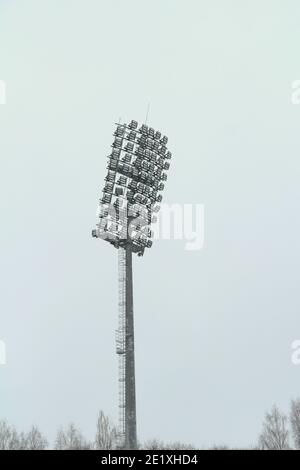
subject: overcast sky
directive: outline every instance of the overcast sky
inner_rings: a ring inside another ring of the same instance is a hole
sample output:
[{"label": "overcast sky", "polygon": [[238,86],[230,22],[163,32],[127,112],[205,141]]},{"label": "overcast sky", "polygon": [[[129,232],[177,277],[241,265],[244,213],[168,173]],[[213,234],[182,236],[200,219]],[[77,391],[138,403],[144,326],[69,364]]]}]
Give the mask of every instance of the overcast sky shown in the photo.
[{"label": "overcast sky", "polygon": [[300,106],[291,104],[291,83],[300,77],[299,47],[300,33],[300,5],[298,1],[254,0],[151,0],[84,0],[0,0],[0,79],[7,83],[7,104],[0,106],[0,205],[1,209],[0,260],[0,339],[6,342],[7,366],[0,366],[0,416],[23,430],[35,422],[53,440],[57,428],[73,420],[90,439],[94,433],[97,412],[100,408],[117,421],[117,360],[113,335],[117,325],[117,251],[106,243],[90,238],[96,219],[96,208],[103,184],[115,120],[143,120],[150,100],[149,124],[167,134],[173,158],[163,202],[205,204],[205,242],[202,251],[186,251],[184,241],[156,241],[143,258],[134,258],[138,434],[141,441],[155,436],[167,441],[180,440],[202,447],[225,443],[233,447],[255,444],[265,412],[275,403],[287,412],[290,399],[300,394],[300,368],[291,363],[291,342],[300,338],[299,249]]}]

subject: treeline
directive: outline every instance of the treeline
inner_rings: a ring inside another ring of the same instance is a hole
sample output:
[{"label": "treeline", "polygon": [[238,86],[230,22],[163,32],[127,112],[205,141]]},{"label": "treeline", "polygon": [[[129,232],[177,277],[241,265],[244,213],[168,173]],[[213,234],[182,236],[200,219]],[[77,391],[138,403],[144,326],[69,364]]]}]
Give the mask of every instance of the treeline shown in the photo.
[{"label": "treeline", "polygon": [[[58,430],[55,440],[54,445],[50,446],[48,440],[35,425],[27,432],[18,432],[14,426],[10,426],[5,420],[0,421],[0,450],[42,450],[50,448],[60,450],[109,450],[118,448],[118,436],[116,428],[108,417],[101,411],[98,416],[96,428],[95,437],[92,441],[87,440],[79,429],[72,423],[66,427]],[[300,450],[300,399],[291,400],[289,414],[287,415],[280,411],[276,405],[270,411],[266,413],[258,439],[257,444],[249,448],[254,450]],[[152,450],[191,450],[196,449],[192,446],[179,442],[165,443],[157,439],[153,439],[139,445],[139,449]],[[226,450],[230,447],[222,446],[215,446],[212,450]]]},{"label": "treeline", "polygon": [[[54,444],[51,448],[59,450],[67,450],[112,449],[116,448],[118,438],[116,429],[112,424],[109,418],[101,411],[98,416],[95,437],[92,442],[86,439],[80,430],[72,422],[65,428],[60,428],[57,433]],[[42,450],[50,448],[49,443],[47,439],[35,425],[27,432],[23,432],[19,433],[14,426],[10,426],[6,421],[2,420],[0,423],[0,450]]]}]

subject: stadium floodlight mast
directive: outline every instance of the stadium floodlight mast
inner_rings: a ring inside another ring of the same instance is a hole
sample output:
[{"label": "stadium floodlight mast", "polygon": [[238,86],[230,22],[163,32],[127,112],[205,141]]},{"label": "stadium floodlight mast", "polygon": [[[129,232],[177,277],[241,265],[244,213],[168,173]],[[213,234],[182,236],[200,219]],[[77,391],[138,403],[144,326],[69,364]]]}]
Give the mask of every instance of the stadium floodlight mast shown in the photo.
[{"label": "stadium floodlight mast", "polygon": [[125,449],[137,449],[136,412],[135,377],[134,334],[133,298],[132,253],[142,256],[146,248],[151,248],[153,234],[151,230],[151,225],[156,219],[155,213],[159,212],[159,204],[162,200],[161,192],[164,188],[164,182],[168,179],[165,171],[169,169],[172,154],[167,148],[168,138],[144,123],[140,128],[137,121],[132,120],[128,125],[117,122],[111,152],[108,158],[107,172],[103,193],[99,206],[99,222],[92,232],[92,236],[107,241],[119,250],[119,324],[116,334],[116,348],[119,359],[119,416],[118,447]]}]

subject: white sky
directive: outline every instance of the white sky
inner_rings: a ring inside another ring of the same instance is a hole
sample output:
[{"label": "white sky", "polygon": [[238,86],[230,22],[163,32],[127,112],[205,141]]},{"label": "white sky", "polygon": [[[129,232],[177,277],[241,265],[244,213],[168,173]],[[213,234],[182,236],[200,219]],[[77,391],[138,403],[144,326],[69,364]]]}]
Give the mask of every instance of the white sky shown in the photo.
[{"label": "white sky", "polygon": [[0,367],[0,416],[23,430],[36,422],[51,440],[59,426],[73,420],[89,438],[93,436],[97,412],[100,408],[117,419],[117,361],[113,336],[117,323],[117,251],[105,243],[91,238],[97,203],[103,185],[114,122],[119,119],[144,121],[148,100],[151,104],[149,123],[169,136],[169,146],[174,155],[163,202],[205,204],[205,247],[200,252],[186,251],[182,241],[156,241],[150,252],[134,261],[138,427],[140,441],[154,436],[167,441],[179,439],[200,447],[224,443],[234,446],[255,444],[265,411],[275,403],[287,411],[290,399],[299,393],[300,368],[291,364],[291,341],[300,338],[299,301],[299,205],[300,187],[299,140],[300,106],[291,105],[291,83],[300,77],[299,47],[300,5],[296,0],[279,1],[273,0],[171,0],[113,0],[0,1],[0,79],[7,83],[7,105],[0,105],[0,205],[1,211],[0,260],[0,339],[6,341],[7,365]]}]

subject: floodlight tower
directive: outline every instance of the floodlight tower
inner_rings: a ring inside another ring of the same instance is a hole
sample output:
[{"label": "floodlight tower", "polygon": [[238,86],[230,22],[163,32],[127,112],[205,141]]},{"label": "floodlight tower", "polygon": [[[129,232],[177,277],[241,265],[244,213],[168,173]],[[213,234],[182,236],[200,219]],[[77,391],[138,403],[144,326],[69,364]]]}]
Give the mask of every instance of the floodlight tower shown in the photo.
[{"label": "floodlight tower", "polygon": [[169,169],[170,165],[169,161],[172,155],[167,149],[168,138],[152,128],[144,124],[139,128],[137,121],[132,120],[129,124],[116,124],[111,152],[108,158],[107,172],[103,193],[99,206],[99,222],[92,232],[92,236],[106,240],[119,250],[119,324],[116,333],[116,349],[119,359],[119,448],[132,449],[137,449],[135,378],[134,333],[133,297],[132,253],[142,256],[146,248],[150,248],[152,244],[151,238],[153,235],[150,224],[155,222],[162,196],[159,192],[163,191],[167,175],[164,171]]}]

